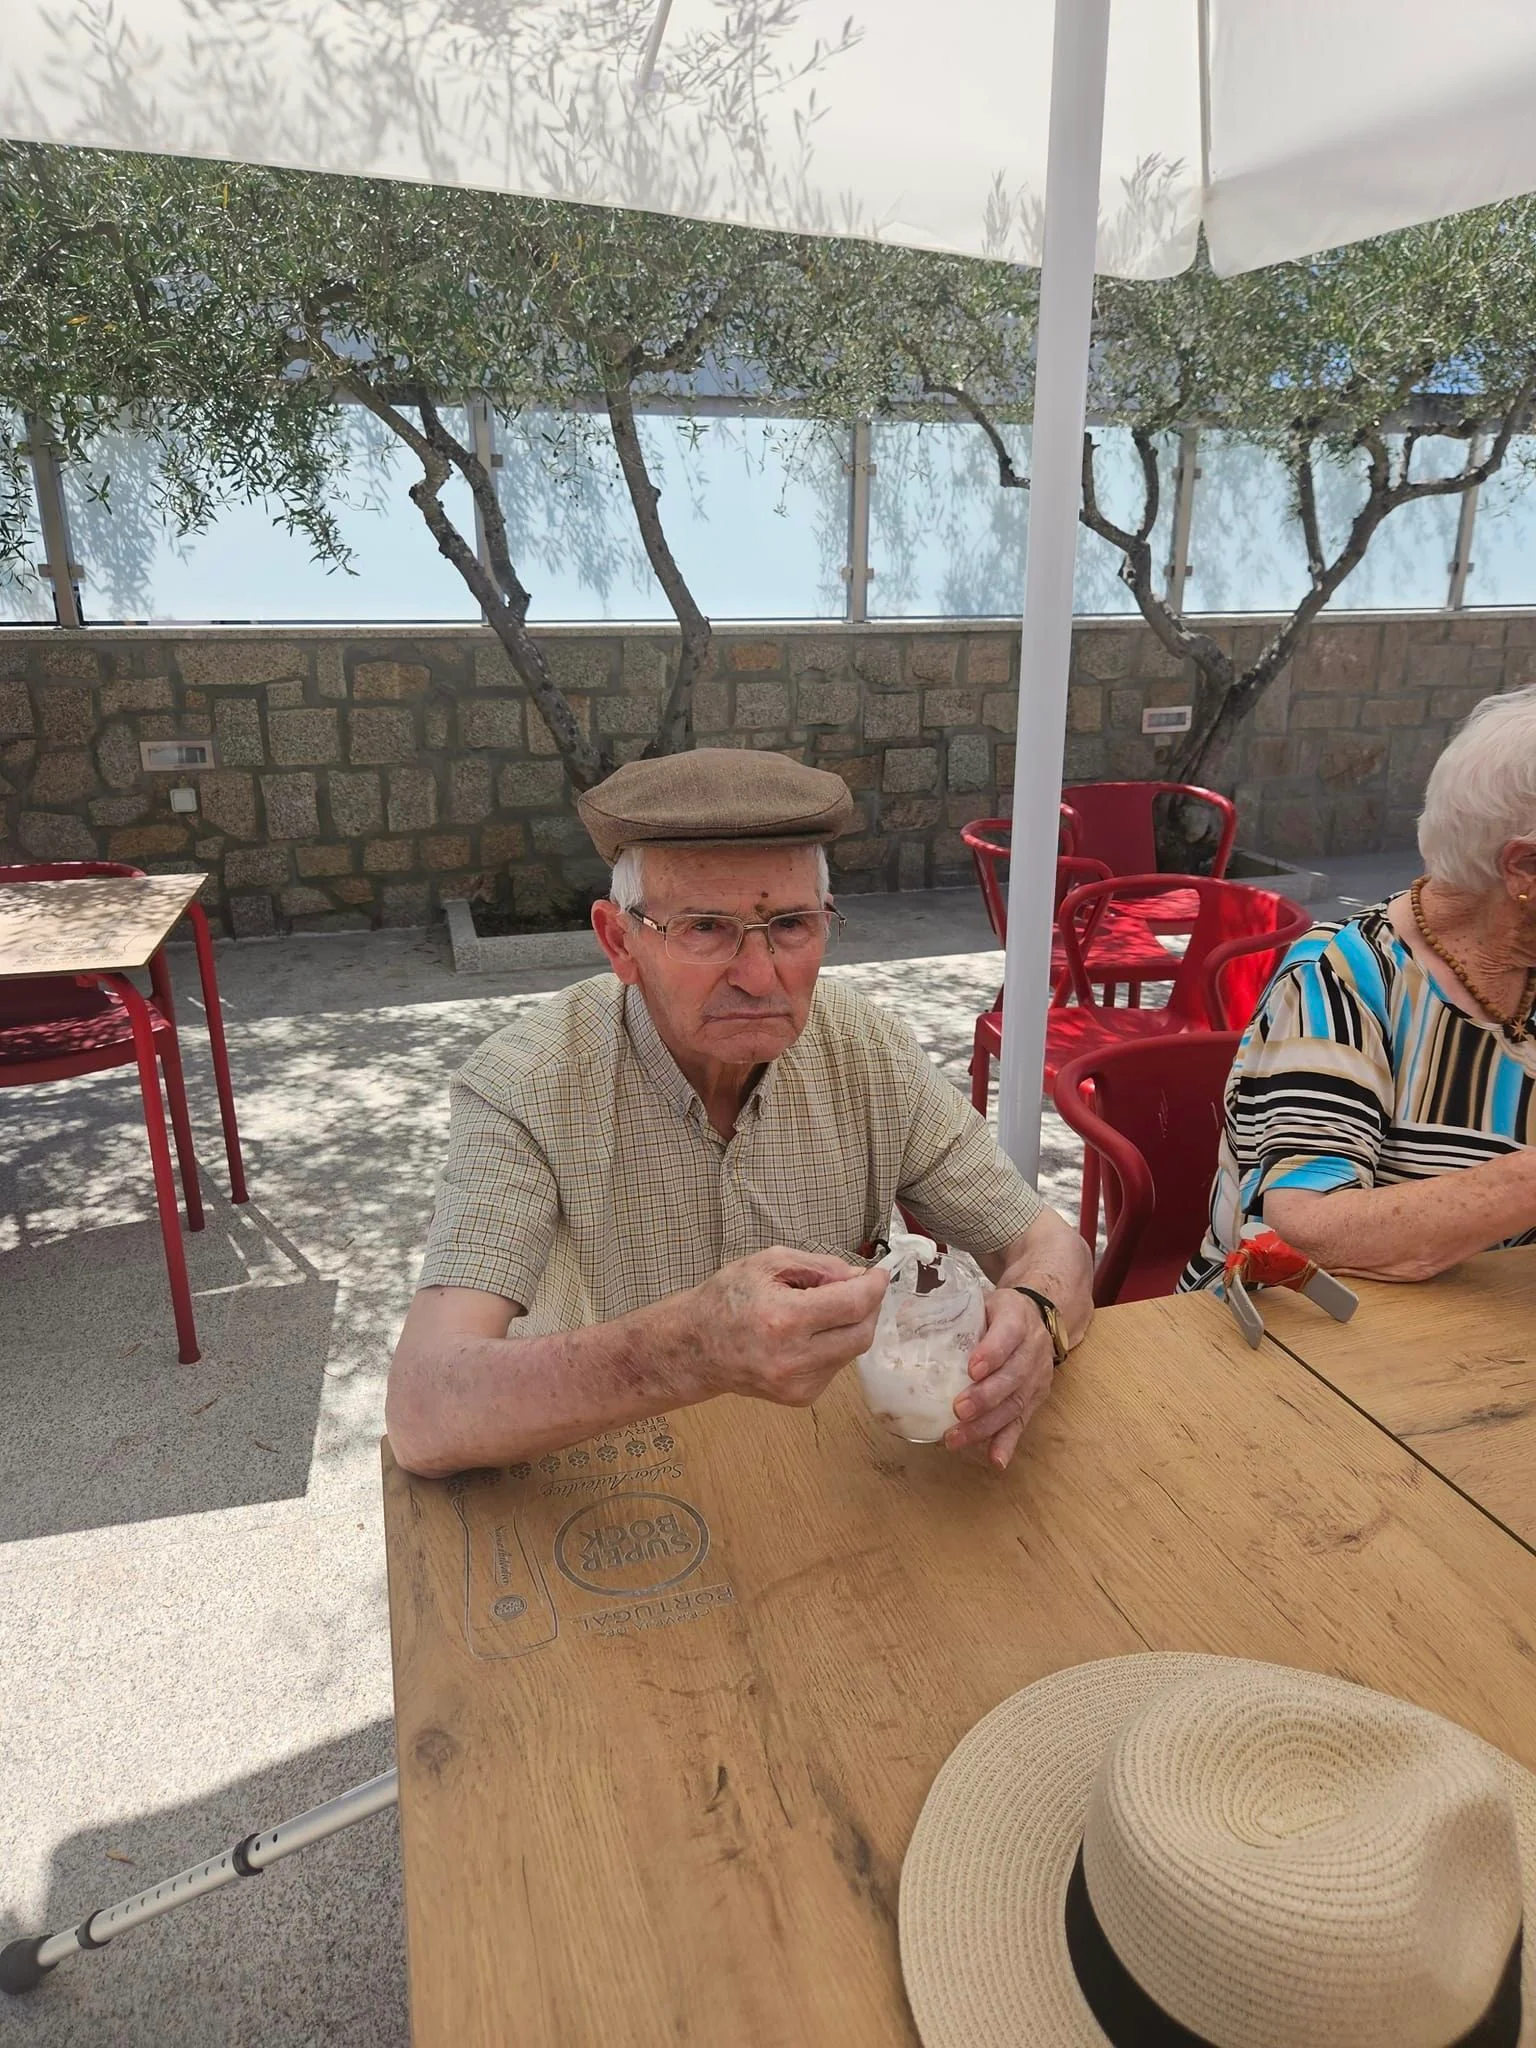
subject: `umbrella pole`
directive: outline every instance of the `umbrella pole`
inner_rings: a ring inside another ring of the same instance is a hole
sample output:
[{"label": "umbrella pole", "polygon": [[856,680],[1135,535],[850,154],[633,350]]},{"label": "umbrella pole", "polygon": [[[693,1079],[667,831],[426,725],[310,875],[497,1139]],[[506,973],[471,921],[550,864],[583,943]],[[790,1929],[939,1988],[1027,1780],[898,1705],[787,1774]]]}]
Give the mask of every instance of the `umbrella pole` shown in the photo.
[{"label": "umbrella pole", "polygon": [[999,1075],[999,1121],[1002,1148],[1031,1183],[1037,1178],[1054,883],[1072,635],[1073,593],[1100,182],[1110,0],[1056,0],[1030,477],[1027,566],[1022,628],[1005,986],[1008,992]]},{"label": "umbrella pole", "polygon": [[268,1866],[397,1803],[398,1776],[393,1769],[356,1788],[273,1828],[248,1836],[220,1854],[113,1905],[90,1913],[76,1927],[45,1936],[25,1937],[11,1942],[0,1953],[0,1990],[14,1995],[33,1989],[51,1969],[79,1952],[101,1948],[120,1934],[239,1879],[257,1876]]}]

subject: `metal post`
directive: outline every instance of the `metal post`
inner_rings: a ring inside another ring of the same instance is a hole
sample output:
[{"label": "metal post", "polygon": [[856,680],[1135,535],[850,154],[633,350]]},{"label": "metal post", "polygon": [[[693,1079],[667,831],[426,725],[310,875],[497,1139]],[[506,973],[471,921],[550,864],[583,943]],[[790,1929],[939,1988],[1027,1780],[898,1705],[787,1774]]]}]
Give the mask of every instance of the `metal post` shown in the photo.
[{"label": "metal post", "polygon": [[1003,1148],[1029,1180],[1037,1178],[1055,868],[1071,649],[1073,594],[1101,162],[1110,0],[1056,0],[1029,502],[1028,554],[1023,618],[1005,983],[1008,993],[1000,1069],[1000,1135]]},{"label": "metal post", "polygon": [[[472,453],[491,477],[501,467],[501,459],[495,447],[494,419],[488,399],[476,395],[469,400],[467,408]],[[478,499],[474,503],[476,553],[485,572],[494,578],[485,526]]]},{"label": "metal post", "polygon": [[845,573],[848,587],[847,618],[851,623],[865,623],[868,618],[868,584],[872,573],[869,562],[870,505],[870,481],[875,472],[871,459],[871,426],[867,419],[853,422],[850,460],[847,466],[850,477],[848,565]]},{"label": "metal post", "polygon": [[1191,572],[1190,548],[1195,490],[1200,474],[1198,463],[1198,430],[1185,429],[1180,431],[1174,510],[1166,586],[1167,602],[1174,613],[1182,611],[1187,580]]},{"label": "metal post", "polygon": [[[1474,565],[1472,552],[1480,486],[1475,486],[1462,493],[1453,559],[1450,565],[1450,579],[1447,600],[1447,610],[1458,611],[1464,609],[1467,580]],[[1470,460],[1474,464],[1482,458],[1475,442]]]},{"label": "metal post", "polygon": [[61,468],[50,426],[35,414],[26,419],[29,455],[46,560],[37,565],[39,573],[51,582],[57,625],[77,629],[84,623],[79,587],[84,573],[73,557]]}]

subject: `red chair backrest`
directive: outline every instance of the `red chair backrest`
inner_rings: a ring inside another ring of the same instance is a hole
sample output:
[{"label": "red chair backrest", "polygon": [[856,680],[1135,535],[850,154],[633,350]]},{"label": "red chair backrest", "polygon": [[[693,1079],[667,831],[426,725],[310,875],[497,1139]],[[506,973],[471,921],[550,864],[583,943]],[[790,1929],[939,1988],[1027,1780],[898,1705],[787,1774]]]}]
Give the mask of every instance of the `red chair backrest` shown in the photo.
[{"label": "red chair backrest", "polygon": [[[980,818],[962,827],[961,838],[971,852],[978,883],[993,931],[1001,944],[1006,944],[1007,921],[1005,868],[1011,856],[1011,818]],[[1075,820],[1069,805],[1060,806],[1058,838],[1058,863],[1054,903],[1058,907],[1067,889],[1088,880],[1106,877],[1112,872],[1103,862],[1091,861],[1074,865]]]},{"label": "red chair backrest", "polygon": [[1160,796],[1171,795],[1215,808],[1220,821],[1212,878],[1224,877],[1236,832],[1236,809],[1229,799],[1212,790],[1173,782],[1134,782],[1069,784],[1066,795],[1075,818],[1076,852],[1105,862],[1115,876],[1150,874],[1158,869],[1155,829],[1156,803]]},{"label": "red chair backrest", "polygon": [[[1173,968],[1168,1011],[1189,1030],[1239,1029],[1246,1024],[1286,948],[1311,927],[1309,912],[1273,892],[1205,877],[1181,878],[1180,886],[1198,892],[1199,912],[1183,956]],[[1071,985],[1079,1003],[1089,1007],[1096,1002],[1081,961],[1087,937],[1112,903],[1153,897],[1168,888],[1168,877],[1158,874],[1118,877],[1073,890],[1059,905],[1058,920]]]},{"label": "red chair backrest", "polygon": [[1097,1305],[1169,1293],[1204,1234],[1224,1114],[1224,1094],[1241,1033],[1181,1033],[1111,1046],[1068,1062],[1056,1079],[1054,1094],[1058,1112],[1108,1164],[1103,1180],[1108,1228],[1106,1244],[1095,1271],[1094,1298]]},{"label": "red chair backrest", "polygon": [[[82,987],[60,977],[26,977],[0,981],[0,1027],[61,1017],[93,1015],[107,1006],[109,999],[97,989]],[[102,877],[133,878],[145,872],[134,866],[104,861],[61,861],[0,866],[0,886],[18,883],[74,880]]]}]

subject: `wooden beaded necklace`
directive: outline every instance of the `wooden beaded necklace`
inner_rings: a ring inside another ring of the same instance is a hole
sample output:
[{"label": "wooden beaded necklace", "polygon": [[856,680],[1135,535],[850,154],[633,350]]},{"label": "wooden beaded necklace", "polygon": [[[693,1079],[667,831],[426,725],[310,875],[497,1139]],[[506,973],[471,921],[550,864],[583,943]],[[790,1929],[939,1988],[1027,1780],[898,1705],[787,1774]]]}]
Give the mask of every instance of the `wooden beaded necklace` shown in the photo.
[{"label": "wooden beaded necklace", "polygon": [[1411,884],[1410,895],[1415,923],[1424,942],[1455,975],[1462,985],[1489,1017],[1510,1037],[1518,1040],[1529,1028],[1532,1010],[1536,1005],[1536,968],[1527,969],[1521,997],[1513,1010],[1504,1011],[1492,1002],[1474,981],[1459,958],[1449,950],[1428,924],[1422,908],[1422,891],[1429,876],[1420,876]]}]

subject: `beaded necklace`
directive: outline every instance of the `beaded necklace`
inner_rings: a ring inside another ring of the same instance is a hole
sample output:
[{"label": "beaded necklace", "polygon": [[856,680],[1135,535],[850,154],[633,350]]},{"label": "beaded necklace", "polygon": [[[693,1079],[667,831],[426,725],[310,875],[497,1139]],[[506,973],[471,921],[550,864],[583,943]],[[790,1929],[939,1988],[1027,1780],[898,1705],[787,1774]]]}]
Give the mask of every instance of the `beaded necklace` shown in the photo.
[{"label": "beaded necklace", "polygon": [[1514,1009],[1506,1012],[1494,1004],[1476,984],[1458,957],[1451,952],[1429,926],[1422,908],[1422,891],[1429,877],[1421,876],[1411,884],[1410,894],[1413,913],[1418,930],[1425,943],[1455,975],[1462,985],[1489,1017],[1511,1038],[1518,1039],[1529,1029],[1532,1010],[1536,1003],[1536,968],[1527,969],[1521,996]]}]

